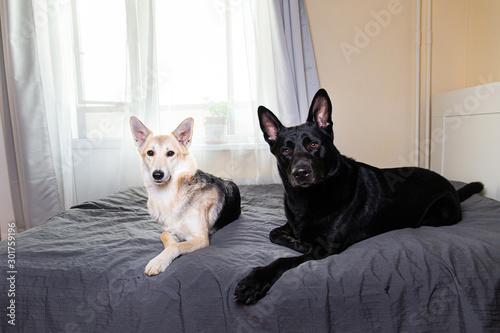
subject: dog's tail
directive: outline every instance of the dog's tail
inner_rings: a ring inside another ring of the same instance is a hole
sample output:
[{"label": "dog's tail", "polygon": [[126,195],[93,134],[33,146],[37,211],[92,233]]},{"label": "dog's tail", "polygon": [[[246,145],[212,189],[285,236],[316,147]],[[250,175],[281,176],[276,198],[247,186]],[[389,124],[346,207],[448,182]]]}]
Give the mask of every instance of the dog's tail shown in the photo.
[{"label": "dog's tail", "polygon": [[480,193],[484,188],[484,185],[480,182],[472,182],[468,184],[467,184],[459,189],[457,191],[460,202],[463,202],[474,194]]}]

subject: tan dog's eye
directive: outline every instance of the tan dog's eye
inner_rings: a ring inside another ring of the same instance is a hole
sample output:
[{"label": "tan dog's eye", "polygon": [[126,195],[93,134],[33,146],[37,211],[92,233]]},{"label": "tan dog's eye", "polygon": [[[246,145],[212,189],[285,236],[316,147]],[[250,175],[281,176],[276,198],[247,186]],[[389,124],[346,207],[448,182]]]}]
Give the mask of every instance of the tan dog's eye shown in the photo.
[{"label": "tan dog's eye", "polygon": [[174,156],[175,154],[175,152],[173,151],[168,151],[167,154],[168,157]]},{"label": "tan dog's eye", "polygon": [[154,156],[154,151],[152,150],[148,150],[147,153],[148,156]]}]

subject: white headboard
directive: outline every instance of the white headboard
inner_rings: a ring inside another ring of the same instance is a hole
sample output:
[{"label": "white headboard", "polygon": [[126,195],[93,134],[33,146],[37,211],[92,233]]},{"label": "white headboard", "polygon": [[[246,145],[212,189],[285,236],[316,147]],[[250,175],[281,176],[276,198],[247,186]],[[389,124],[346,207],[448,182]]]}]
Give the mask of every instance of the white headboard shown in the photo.
[{"label": "white headboard", "polygon": [[496,82],[474,87],[438,94],[432,96],[431,155],[431,169],[451,180],[455,180],[467,182],[474,181],[482,181],[486,189],[483,195],[500,200],[500,82]]}]

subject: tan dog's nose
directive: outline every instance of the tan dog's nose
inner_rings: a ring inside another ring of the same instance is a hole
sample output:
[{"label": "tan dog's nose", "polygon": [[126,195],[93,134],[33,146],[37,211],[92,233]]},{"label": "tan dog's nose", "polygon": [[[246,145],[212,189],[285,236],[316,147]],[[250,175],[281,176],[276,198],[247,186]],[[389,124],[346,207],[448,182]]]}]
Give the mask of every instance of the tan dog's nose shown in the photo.
[{"label": "tan dog's nose", "polygon": [[156,180],[159,181],[163,179],[164,175],[164,172],[160,170],[156,170],[152,173],[152,177]]}]

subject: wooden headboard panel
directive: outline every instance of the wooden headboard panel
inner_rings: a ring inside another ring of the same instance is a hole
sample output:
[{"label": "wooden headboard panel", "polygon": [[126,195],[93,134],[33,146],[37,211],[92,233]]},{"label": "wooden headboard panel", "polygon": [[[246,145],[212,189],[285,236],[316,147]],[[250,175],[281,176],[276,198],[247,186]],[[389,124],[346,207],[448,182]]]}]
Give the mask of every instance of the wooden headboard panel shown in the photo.
[{"label": "wooden headboard panel", "polygon": [[477,180],[483,182],[485,186],[485,196],[500,200],[500,82],[496,82],[474,87],[433,95],[432,100],[431,144],[430,153],[431,161],[430,168],[451,180],[468,182]]}]

